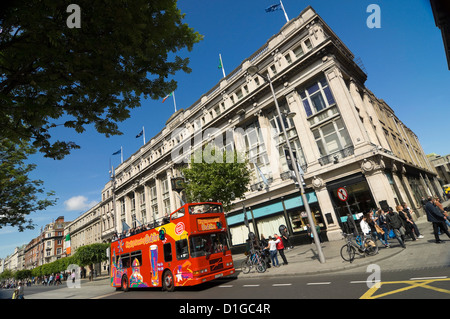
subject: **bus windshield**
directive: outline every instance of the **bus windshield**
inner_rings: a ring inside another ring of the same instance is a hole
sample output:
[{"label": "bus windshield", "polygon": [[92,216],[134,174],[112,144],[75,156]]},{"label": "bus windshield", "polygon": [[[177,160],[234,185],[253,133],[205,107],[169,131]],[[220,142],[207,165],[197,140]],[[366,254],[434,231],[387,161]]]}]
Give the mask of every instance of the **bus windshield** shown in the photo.
[{"label": "bus windshield", "polygon": [[212,204],[198,204],[200,205],[195,205],[189,206],[189,210],[190,214],[196,214],[215,213],[223,213],[223,210],[222,205]]},{"label": "bus windshield", "polygon": [[228,244],[227,237],[225,233],[211,233],[213,234],[208,234],[192,236],[190,238],[190,243],[191,257],[198,257],[207,255],[215,253],[219,253],[228,250]]}]

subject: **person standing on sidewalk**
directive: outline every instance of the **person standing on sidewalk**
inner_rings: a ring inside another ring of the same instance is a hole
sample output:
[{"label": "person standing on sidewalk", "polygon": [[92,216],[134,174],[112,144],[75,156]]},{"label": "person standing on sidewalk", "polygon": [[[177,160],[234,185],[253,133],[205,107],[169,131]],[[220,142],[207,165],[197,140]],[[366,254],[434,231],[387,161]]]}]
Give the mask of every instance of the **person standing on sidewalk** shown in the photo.
[{"label": "person standing on sidewalk", "polygon": [[428,199],[427,203],[425,205],[425,209],[427,216],[427,220],[432,223],[435,240],[436,243],[440,243],[444,242],[440,240],[438,232],[440,228],[442,232],[444,232],[450,239],[450,234],[445,223],[445,217],[440,211],[433,203],[432,200],[433,200],[431,196],[429,196]]},{"label": "person standing on sidewalk", "polygon": [[390,206],[388,209],[388,213],[386,215],[386,221],[390,229],[392,229],[399,243],[402,248],[406,248],[404,241],[404,237],[405,233],[402,220],[399,215],[395,212],[393,210]]},{"label": "person standing on sidewalk", "polygon": [[279,253],[283,260],[283,265],[288,265],[288,262],[285,256],[284,252],[285,246],[284,246],[282,238],[276,234],[274,234],[274,237],[279,241],[276,245],[278,253]]},{"label": "person standing on sidewalk", "polygon": [[267,249],[269,249],[271,259],[273,267],[279,267],[279,264],[277,256],[277,248],[276,246],[279,241],[280,243],[280,240],[273,239],[270,235],[268,244]]}]

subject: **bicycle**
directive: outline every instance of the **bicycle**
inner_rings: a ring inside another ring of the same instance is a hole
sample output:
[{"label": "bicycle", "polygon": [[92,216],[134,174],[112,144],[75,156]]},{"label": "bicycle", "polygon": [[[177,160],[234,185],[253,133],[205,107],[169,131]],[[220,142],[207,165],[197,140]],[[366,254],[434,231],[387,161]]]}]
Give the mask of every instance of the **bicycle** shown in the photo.
[{"label": "bicycle", "polygon": [[362,241],[360,236],[357,236],[356,239],[358,243],[354,243],[352,240],[354,235],[343,233],[344,236],[347,242],[341,249],[340,252],[341,257],[346,261],[352,262],[354,259],[357,252],[361,256],[375,256],[378,252],[378,247],[375,241],[369,236],[364,236],[364,239]]},{"label": "bicycle", "polygon": [[258,273],[263,273],[266,271],[267,267],[265,261],[262,259],[261,252],[253,250],[252,250],[249,256],[248,254],[246,260],[242,262],[241,267],[242,272],[245,274],[249,273],[252,268],[255,267]]}]

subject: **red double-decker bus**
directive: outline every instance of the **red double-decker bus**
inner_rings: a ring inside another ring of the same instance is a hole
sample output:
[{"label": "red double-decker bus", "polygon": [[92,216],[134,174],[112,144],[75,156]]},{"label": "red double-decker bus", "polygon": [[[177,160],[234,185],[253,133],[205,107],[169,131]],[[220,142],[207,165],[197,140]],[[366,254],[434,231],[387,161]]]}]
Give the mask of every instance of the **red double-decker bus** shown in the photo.
[{"label": "red double-decker bus", "polygon": [[168,291],[173,291],[175,287],[184,286],[192,286],[235,273],[227,233],[227,226],[222,204],[206,202],[204,203],[189,203],[182,206],[165,219],[137,230],[135,234],[119,238],[111,243],[111,257],[110,261],[111,277],[111,286],[127,291],[131,287],[160,287]]}]

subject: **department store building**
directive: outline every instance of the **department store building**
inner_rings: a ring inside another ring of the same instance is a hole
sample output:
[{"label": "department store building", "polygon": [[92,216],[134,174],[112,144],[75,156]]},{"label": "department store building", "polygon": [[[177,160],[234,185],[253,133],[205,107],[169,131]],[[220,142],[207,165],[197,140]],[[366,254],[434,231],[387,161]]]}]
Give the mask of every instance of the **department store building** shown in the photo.
[{"label": "department store building", "polygon": [[[305,191],[315,221],[329,240],[339,240],[349,210],[355,215],[383,205],[394,207],[404,201],[416,211],[416,217],[422,214],[420,201],[423,196],[441,193],[436,177],[436,172],[427,159],[417,137],[395,114],[392,108],[376,96],[364,85],[367,75],[355,61],[353,54],[324,21],[311,7],[307,7],[234,70],[187,108],[179,110],[168,119],[163,129],[130,157],[114,169],[114,179],[104,186],[100,208],[103,240],[108,242],[115,231],[122,232],[122,221],[131,226],[150,223],[181,206],[183,193],[174,191],[173,178],[182,177],[181,168],[189,164],[188,157],[195,150],[208,143],[214,143],[219,149],[236,150],[247,155],[253,175],[244,200],[236,200],[234,208],[226,214],[233,245],[239,247],[248,237],[248,229],[244,224],[244,204],[247,212],[251,231],[266,237],[278,233],[279,225],[286,225],[295,243],[309,242],[306,238],[307,217],[299,190],[288,167],[284,151],[285,142],[280,125],[284,122],[290,142],[304,175]],[[260,74],[271,78],[283,118],[278,117],[269,85],[259,74],[251,75],[248,71],[249,66],[257,66]],[[338,199],[337,190],[342,187],[346,189],[348,196],[346,202]]]}]

